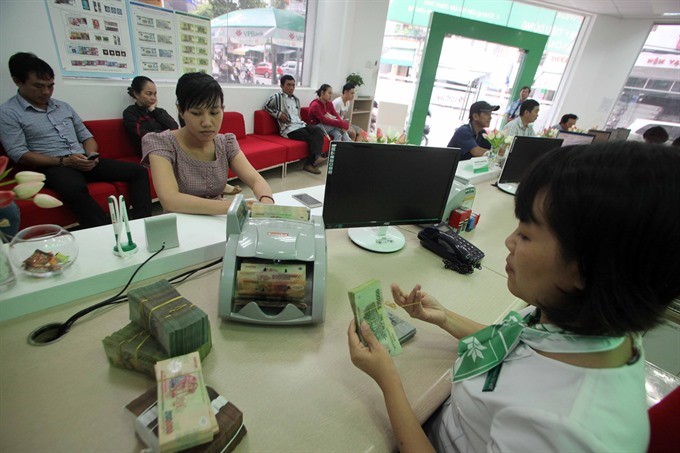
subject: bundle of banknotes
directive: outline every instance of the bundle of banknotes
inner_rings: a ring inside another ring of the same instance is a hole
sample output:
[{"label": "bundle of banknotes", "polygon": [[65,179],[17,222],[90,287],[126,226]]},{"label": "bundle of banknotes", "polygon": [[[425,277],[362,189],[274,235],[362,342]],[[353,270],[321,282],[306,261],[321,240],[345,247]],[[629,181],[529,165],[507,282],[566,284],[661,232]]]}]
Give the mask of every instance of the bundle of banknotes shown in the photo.
[{"label": "bundle of banknotes", "polygon": [[[198,445],[183,451],[187,453],[210,453],[229,452],[233,450],[247,433],[243,420],[243,414],[232,402],[228,401],[210,386],[206,386],[212,409],[215,414],[220,431],[214,436],[211,442]],[[154,386],[128,404],[126,407],[134,419],[135,430],[144,443],[154,452],[160,452],[158,434],[158,410],[157,387]]]},{"label": "bundle of banknotes", "polygon": [[380,342],[389,352],[393,356],[402,353],[402,347],[397,336],[384,306],[380,281],[374,279],[348,291],[349,298],[356,322],[358,335],[363,343],[366,344],[365,340],[362,335],[360,326],[362,321],[366,321],[373,333]]},{"label": "bundle of banknotes", "polygon": [[201,358],[206,358],[212,347],[210,326],[207,314],[182,297],[165,279],[153,284],[132,290],[128,292],[131,323],[103,339],[104,349],[111,365],[141,372],[154,377],[154,364],[158,361],[195,351],[199,352]]},{"label": "bundle of banknotes", "polygon": [[195,351],[207,342],[210,337],[210,326],[207,314],[180,295],[167,280],[162,280],[153,284],[132,290],[128,292],[130,320],[134,323],[145,329],[160,343],[163,348],[171,357]]},{"label": "bundle of banknotes", "polygon": [[212,441],[215,434],[219,432],[219,428],[204,381],[200,357],[196,351],[188,354],[182,355],[158,362],[155,367],[157,386],[158,439],[159,451],[164,452],[174,452]]},{"label": "bundle of banknotes", "polygon": [[[155,378],[154,365],[159,361],[168,359],[170,356],[150,333],[135,323],[131,323],[103,339],[103,343],[106,355],[111,365],[122,368],[138,371]],[[207,341],[197,349],[202,360],[208,355],[212,348],[211,337],[208,336]]]},{"label": "bundle of banknotes", "polygon": [[306,264],[284,264],[243,262],[237,272],[236,304],[244,304],[256,299],[259,305],[270,306],[291,303],[297,305],[305,305],[304,300],[307,288],[306,277]]}]

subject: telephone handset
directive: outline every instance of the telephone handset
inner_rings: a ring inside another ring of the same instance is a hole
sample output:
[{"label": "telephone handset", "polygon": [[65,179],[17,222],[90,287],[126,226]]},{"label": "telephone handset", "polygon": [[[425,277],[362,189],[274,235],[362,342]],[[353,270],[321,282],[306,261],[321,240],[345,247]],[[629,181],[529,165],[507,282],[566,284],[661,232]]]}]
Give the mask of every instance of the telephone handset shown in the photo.
[{"label": "telephone handset", "polygon": [[445,267],[456,271],[462,274],[468,274],[473,272],[474,268],[481,269],[480,261],[484,257],[484,253],[468,241],[459,235],[446,223],[442,223],[432,227],[427,227],[418,233],[418,237],[422,245],[429,250],[444,258]]}]

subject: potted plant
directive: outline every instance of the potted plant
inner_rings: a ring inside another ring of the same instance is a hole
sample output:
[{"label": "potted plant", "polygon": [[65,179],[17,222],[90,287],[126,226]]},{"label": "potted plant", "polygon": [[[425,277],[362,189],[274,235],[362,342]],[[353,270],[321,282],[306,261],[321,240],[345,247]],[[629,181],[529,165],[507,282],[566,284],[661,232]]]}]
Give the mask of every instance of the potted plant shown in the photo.
[{"label": "potted plant", "polygon": [[351,83],[355,85],[357,87],[359,87],[364,84],[364,81],[361,75],[353,72],[346,77],[346,83]]}]

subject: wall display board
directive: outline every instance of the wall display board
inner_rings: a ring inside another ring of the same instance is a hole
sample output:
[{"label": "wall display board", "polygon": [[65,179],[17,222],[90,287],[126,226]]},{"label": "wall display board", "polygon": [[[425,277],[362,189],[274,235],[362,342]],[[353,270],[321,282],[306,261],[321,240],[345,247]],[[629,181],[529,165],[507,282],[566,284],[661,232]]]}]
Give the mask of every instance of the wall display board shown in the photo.
[{"label": "wall display board", "polygon": [[61,65],[62,75],[81,77],[132,77],[140,74],[159,79],[175,79],[183,73],[201,71],[211,74],[211,51],[210,18],[169,10],[146,4],[121,0],[45,0]]},{"label": "wall display board", "polygon": [[187,14],[176,10],[175,15],[179,43],[181,72],[183,73],[192,72],[203,72],[211,74],[212,70],[211,61],[211,23],[209,18]]},{"label": "wall display board", "polygon": [[122,0],[45,0],[59,57],[63,75],[70,76],[104,77],[115,76],[131,76],[135,71],[132,52],[126,3]]},{"label": "wall display board", "polygon": [[153,79],[161,79],[165,78],[172,79],[177,78],[179,67],[178,60],[176,23],[173,11],[134,2],[130,2],[130,11],[132,35],[135,43],[135,61],[138,73],[145,75]]}]

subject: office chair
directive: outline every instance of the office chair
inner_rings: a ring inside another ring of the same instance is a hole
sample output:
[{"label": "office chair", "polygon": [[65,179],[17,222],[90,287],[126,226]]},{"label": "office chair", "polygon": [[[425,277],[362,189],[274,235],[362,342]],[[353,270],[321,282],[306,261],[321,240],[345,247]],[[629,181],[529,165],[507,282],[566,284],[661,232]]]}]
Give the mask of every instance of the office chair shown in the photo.
[{"label": "office chair", "polygon": [[648,453],[657,453],[676,451],[680,451],[680,434],[678,431],[678,423],[680,420],[680,387],[678,387],[649,409],[648,412],[650,423],[650,442],[648,448]]}]

